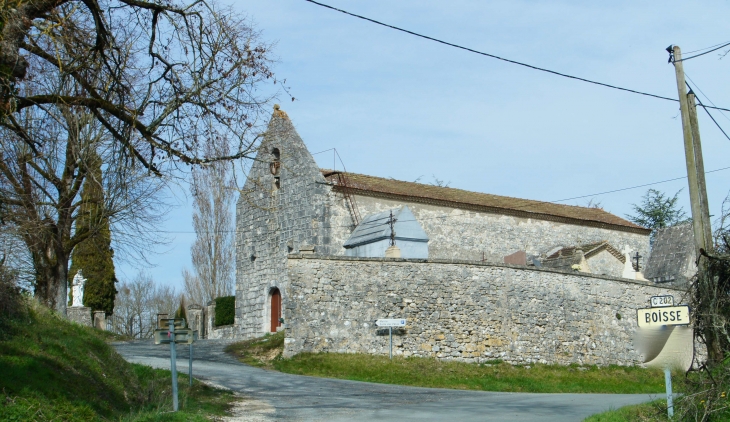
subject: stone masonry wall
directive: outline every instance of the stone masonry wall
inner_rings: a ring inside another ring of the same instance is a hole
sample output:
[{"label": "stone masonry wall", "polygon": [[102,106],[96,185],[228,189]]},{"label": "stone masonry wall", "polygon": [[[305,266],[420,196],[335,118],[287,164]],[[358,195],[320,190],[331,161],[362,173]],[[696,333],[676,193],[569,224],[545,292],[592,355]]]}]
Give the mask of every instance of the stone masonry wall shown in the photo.
[{"label": "stone masonry wall", "polygon": [[394,337],[394,355],[422,356],[471,361],[498,359],[513,363],[606,364],[630,365],[639,363],[639,356],[632,346],[631,337],[637,327],[635,310],[647,306],[651,295],[673,294],[677,302],[681,302],[680,292],[635,281],[580,273],[564,273],[546,269],[439,260],[411,260],[291,255],[288,260],[289,283],[287,287],[287,337],[285,341],[285,357],[302,352],[330,352],[388,354],[388,336],[377,330],[373,322],[380,318],[408,318],[405,330]]},{"label": "stone masonry wall", "polygon": [[[345,250],[342,245],[354,229],[352,218],[341,193],[336,193],[328,183],[286,114],[276,108],[238,200],[236,210],[236,295],[235,335],[245,338],[258,336],[268,331],[271,291],[277,287],[282,293],[283,317],[289,327],[289,295],[295,290],[288,287],[287,255],[297,253],[303,245],[314,246],[317,255],[344,256]],[[361,216],[405,205],[409,206],[429,237],[429,258],[437,259],[482,260],[499,264],[504,256],[522,249],[533,255],[538,255],[558,246],[570,246],[606,240],[619,249],[627,244],[644,256],[648,256],[648,235],[478,212],[460,209],[357,195],[356,200]],[[273,153],[275,148],[279,150],[278,175],[272,174],[271,164],[277,160]],[[279,185],[275,185],[275,177],[279,177]]]},{"label": "stone masonry wall", "polygon": [[[282,294],[282,305],[286,307],[287,297],[286,255],[292,252],[298,252],[300,247],[305,245],[314,246],[317,252],[327,254],[333,253],[328,247],[327,226],[329,205],[326,198],[331,189],[285,113],[275,110],[265,137],[256,156],[237,204],[236,215],[236,306],[235,325],[238,331],[237,335],[246,338],[259,336],[269,330],[270,294],[273,288],[278,288]],[[275,186],[270,164],[276,160],[272,152],[275,147],[279,150],[279,188]]]},{"label": "stone masonry wall", "polygon": [[[549,221],[494,214],[412,202],[357,195],[356,202],[360,213],[363,217],[407,204],[429,237],[429,259],[451,259],[481,261],[483,257],[486,262],[503,263],[503,257],[520,250],[526,251],[528,255],[540,255],[560,246],[565,247],[604,241],[621,250],[626,244],[643,256],[649,256],[649,237],[645,234],[568,224]],[[351,233],[349,214],[340,194],[338,200],[333,202],[331,238],[334,245],[342,245]],[[344,248],[340,247],[337,254],[344,255]]]},{"label": "stone masonry wall", "polygon": [[616,277],[621,277],[624,268],[624,264],[606,250],[603,250],[588,259],[589,272],[593,274],[602,275],[608,275]]}]

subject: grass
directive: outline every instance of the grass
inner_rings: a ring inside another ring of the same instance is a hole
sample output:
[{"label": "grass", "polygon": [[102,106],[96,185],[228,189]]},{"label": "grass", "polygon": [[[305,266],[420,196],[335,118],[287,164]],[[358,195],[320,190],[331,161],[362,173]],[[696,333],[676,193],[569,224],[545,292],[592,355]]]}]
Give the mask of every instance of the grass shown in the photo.
[{"label": "grass", "polygon": [[242,362],[252,366],[270,369],[275,369],[274,362],[281,360],[284,345],[285,333],[286,332],[282,331],[275,334],[267,334],[263,337],[231,344],[225,348],[225,352],[232,354]]},{"label": "grass", "polygon": [[234,398],[232,393],[211,388],[196,381],[190,388],[187,376],[179,375],[179,399],[181,412],[171,414],[171,372],[128,363],[106,342],[108,334],[70,323],[38,305],[32,305],[24,315],[11,320],[0,315],[0,410],[0,420],[7,421],[43,420],[66,421],[88,421],[107,420],[146,421],[209,420],[210,416],[225,414]]},{"label": "grass", "polygon": [[289,359],[281,358],[285,333],[280,333],[230,345],[226,350],[247,364],[294,374],[413,386],[488,391],[550,393],[661,393],[664,388],[664,379],[661,371],[636,367],[609,366],[605,367],[569,365],[513,365],[499,361],[482,364],[476,364],[453,361],[440,361],[432,358],[394,357],[392,361],[386,356],[361,354],[315,353],[301,353]]},{"label": "grass", "polygon": [[618,409],[612,410],[591,416],[585,419],[584,422],[661,422],[670,420],[667,415],[666,404],[666,400],[659,400],[652,402],[622,407]]}]

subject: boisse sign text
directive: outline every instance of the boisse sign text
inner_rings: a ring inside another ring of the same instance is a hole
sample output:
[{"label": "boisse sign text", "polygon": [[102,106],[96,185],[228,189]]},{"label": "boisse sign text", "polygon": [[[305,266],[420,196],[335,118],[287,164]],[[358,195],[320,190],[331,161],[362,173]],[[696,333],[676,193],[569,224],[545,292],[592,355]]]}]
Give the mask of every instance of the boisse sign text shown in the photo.
[{"label": "boisse sign text", "polygon": [[655,327],[665,325],[688,325],[690,322],[690,315],[689,308],[686,304],[682,306],[666,307],[657,308],[639,309],[637,312],[637,321],[639,327]]}]

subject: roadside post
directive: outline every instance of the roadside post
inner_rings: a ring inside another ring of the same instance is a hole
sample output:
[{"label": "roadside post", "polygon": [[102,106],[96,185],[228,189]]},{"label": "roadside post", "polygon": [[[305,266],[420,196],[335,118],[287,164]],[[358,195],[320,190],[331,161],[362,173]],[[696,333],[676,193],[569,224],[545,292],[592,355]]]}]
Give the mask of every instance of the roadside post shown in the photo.
[{"label": "roadside post", "polygon": [[198,332],[196,329],[193,333],[192,338],[193,336],[192,341],[189,341],[189,386],[193,387],[192,386],[193,382],[193,375],[192,377],[193,371],[193,342],[197,340],[198,340]]},{"label": "roadside post", "polygon": [[406,319],[379,319],[374,323],[379,327],[388,327],[389,331],[390,347],[390,351],[389,356],[392,361],[392,347],[393,343],[392,338],[392,331],[393,327],[405,327],[406,323]]},{"label": "roadside post", "polygon": [[170,337],[171,359],[172,386],[173,404],[173,410],[174,412],[178,411],[178,385],[176,365],[176,354],[175,333],[175,329],[173,321],[169,321],[168,330],[168,334]]},{"label": "roadside post", "polygon": [[189,344],[190,351],[189,358],[189,369],[190,385],[192,385],[192,361],[193,343],[197,336],[197,332],[189,328],[185,328],[185,320],[182,318],[160,319],[160,328],[154,331],[154,338],[155,344],[170,344],[171,367],[172,379],[173,411],[178,411],[178,385],[176,363],[176,343]]},{"label": "roadside post", "polygon": [[669,419],[674,416],[671,374],[671,367],[677,367],[687,370],[691,364],[693,352],[693,334],[690,326],[690,309],[688,305],[675,305],[673,296],[669,295],[663,296],[654,296],[650,298],[651,308],[637,309],[637,321],[639,329],[636,340],[637,348],[644,356],[644,362],[647,366],[660,368],[664,371],[668,413]]}]

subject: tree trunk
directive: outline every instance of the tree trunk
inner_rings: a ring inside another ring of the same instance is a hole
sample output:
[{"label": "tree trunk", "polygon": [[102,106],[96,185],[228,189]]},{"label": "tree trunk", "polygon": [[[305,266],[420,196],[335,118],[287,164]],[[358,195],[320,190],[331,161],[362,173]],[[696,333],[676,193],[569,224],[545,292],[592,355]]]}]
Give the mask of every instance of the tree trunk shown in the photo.
[{"label": "tree trunk", "polygon": [[69,256],[62,251],[54,250],[52,243],[41,250],[32,251],[32,257],[35,270],[36,285],[35,286],[35,296],[38,300],[49,308],[54,310],[65,317],[67,314],[66,310],[68,301],[67,278]]}]

